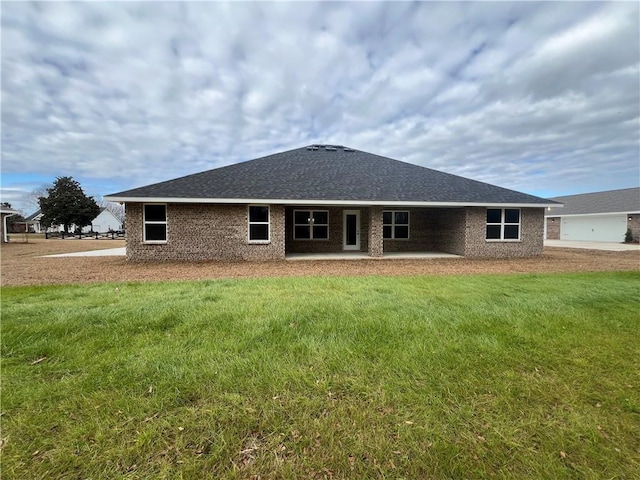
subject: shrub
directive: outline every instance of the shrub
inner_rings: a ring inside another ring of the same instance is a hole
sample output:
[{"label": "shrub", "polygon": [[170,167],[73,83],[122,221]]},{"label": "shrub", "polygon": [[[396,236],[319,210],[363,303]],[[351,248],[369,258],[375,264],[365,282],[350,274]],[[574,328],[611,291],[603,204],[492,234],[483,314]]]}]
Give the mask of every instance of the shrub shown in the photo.
[{"label": "shrub", "polygon": [[629,243],[633,242],[633,237],[631,229],[627,229],[627,230],[625,233],[624,241],[625,243]]}]

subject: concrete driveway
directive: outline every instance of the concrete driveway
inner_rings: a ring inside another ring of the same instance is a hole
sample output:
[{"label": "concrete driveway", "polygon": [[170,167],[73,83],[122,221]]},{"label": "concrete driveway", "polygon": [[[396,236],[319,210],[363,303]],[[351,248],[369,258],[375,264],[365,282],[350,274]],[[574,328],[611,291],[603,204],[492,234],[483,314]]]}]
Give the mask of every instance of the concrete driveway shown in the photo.
[{"label": "concrete driveway", "polygon": [[582,249],[601,250],[610,251],[636,251],[640,252],[640,245],[636,244],[630,244],[611,242],[574,241],[562,240],[544,240],[544,247],[551,247],[573,248]]}]

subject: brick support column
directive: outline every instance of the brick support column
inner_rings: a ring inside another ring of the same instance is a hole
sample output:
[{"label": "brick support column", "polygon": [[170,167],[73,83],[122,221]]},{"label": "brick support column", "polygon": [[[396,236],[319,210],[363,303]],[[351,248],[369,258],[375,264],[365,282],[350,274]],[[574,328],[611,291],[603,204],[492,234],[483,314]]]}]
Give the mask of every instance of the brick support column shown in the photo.
[{"label": "brick support column", "polygon": [[373,206],[369,208],[369,220],[368,243],[368,251],[370,257],[382,257],[383,255],[384,244],[383,237],[383,207]]}]

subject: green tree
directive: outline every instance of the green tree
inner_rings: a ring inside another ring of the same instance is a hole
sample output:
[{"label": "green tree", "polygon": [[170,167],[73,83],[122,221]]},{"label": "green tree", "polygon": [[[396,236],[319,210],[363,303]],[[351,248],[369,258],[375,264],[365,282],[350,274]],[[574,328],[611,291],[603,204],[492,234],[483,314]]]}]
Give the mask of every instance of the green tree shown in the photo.
[{"label": "green tree", "polygon": [[100,213],[100,209],[95,200],[85,194],[79,183],[71,177],[57,177],[52,187],[46,190],[47,196],[42,196],[38,198],[38,202],[43,215],[41,223],[48,226],[57,225],[63,225],[65,232],[69,233],[69,227],[74,223],[78,229],[91,224],[92,220]]}]

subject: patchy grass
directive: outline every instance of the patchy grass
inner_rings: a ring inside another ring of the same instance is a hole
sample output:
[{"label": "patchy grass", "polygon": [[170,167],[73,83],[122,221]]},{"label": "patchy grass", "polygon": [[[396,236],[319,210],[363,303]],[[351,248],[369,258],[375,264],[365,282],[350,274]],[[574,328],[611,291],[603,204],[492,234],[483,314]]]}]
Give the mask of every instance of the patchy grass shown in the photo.
[{"label": "patchy grass", "polygon": [[504,276],[311,278],[3,288],[2,293],[2,478],[258,478],[502,478],[632,478],[640,469],[640,378],[639,273],[612,273]]}]

